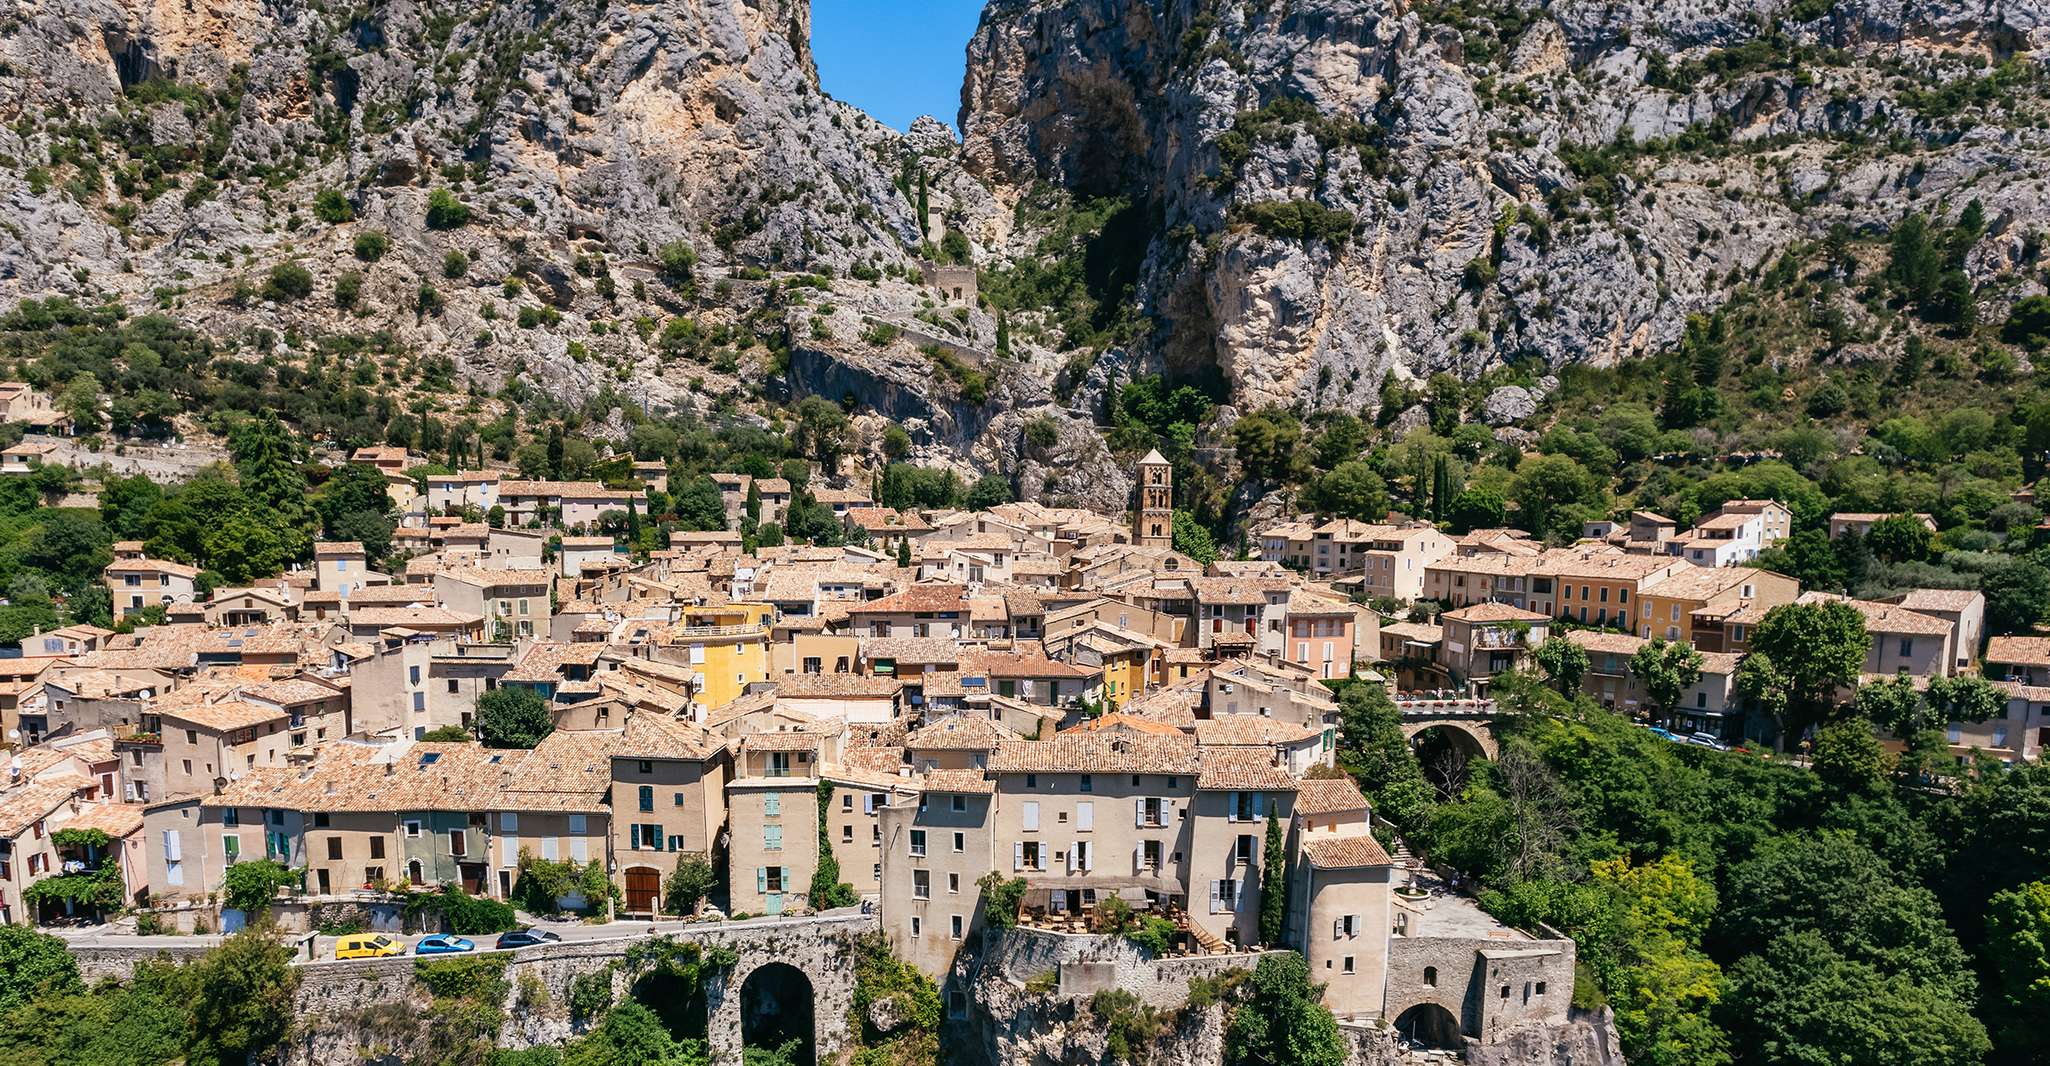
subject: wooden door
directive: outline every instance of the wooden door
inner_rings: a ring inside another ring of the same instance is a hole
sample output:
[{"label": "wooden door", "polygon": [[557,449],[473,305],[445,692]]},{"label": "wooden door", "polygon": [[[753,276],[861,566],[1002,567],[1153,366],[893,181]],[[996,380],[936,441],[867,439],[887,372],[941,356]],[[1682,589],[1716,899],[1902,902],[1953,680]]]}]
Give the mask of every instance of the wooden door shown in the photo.
[{"label": "wooden door", "polygon": [[625,871],[625,886],[626,908],[629,912],[642,913],[653,913],[655,901],[659,894],[660,876],[655,869],[643,867],[633,867]]}]

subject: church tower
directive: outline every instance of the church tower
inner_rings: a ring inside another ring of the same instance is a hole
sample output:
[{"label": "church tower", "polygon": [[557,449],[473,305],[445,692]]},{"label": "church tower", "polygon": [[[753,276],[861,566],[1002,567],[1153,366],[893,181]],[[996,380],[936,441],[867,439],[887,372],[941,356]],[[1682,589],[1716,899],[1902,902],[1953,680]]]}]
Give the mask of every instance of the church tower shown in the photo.
[{"label": "church tower", "polygon": [[1139,463],[1139,503],[1135,528],[1135,543],[1142,547],[1172,548],[1172,465],[1156,449],[1149,452]]}]

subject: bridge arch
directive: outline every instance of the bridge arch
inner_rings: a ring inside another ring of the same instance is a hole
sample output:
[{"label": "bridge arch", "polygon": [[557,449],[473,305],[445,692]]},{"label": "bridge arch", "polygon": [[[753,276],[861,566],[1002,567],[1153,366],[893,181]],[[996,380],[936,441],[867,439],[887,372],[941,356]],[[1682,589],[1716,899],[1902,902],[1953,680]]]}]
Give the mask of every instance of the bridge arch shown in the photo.
[{"label": "bridge arch", "polygon": [[1466,717],[1413,717],[1405,715],[1402,722],[1403,736],[1413,742],[1423,733],[1439,729],[1462,746],[1469,749],[1468,754],[1494,760],[1500,755],[1499,743],[1493,734],[1492,720]]},{"label": "bridge arch", "polygon": [[1402,1036],[1434,1049],[1459,1049],[1464,1046],[1458,1019],[1449,1009],[1438,1003],[1426,1001],[1415,1005],[1402,1012],[1395,1021],[1395,1028]]},{"label": "bridge arch", "polygon": [[780,1048],[790,1041],[797,1041],[800,1047],[788,1060],[800,1066],[810,1066],[817,1061],[817,1036],[813,986],[806,973],[785,962],[768,961],[751,971],[740,987],[742,1047]]},{"label": "bridge arch", "polygon": [[[801,1025],[809,1030],[809,1063],[834,1061],[845,1044],[847,1015],[852,1005],[858,935],[877,926],[873,915],[765,922],[748,937],[712,937],[737,951],[738,962],[706,983],[708,1043],[713,1066],[740,1066],[748,1037]],[[792,988],[806,991],[804,1019],[795,1018]],[[779,1009],[774,1020],[761,1008],[771,992]],[[748,927],[738,923],[720,932],[737,932]]]}]

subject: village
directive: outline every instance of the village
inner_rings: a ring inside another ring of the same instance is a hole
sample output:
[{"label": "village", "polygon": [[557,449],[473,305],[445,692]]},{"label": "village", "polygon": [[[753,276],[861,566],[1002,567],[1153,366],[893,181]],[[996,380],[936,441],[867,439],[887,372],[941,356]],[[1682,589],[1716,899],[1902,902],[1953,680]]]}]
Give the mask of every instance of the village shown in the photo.
[{"label": "village", "polygon": [[[292,871],[273,917],[310,936],[337,904],[397,926],[403,899],[448,889],[532,908],[528,879],[561,885],[553,909],[621,920],[740,919],[859,907],[965,1013],[970,947],[991,922],[1061,937],[1136,921],[1155,956],[1200,958],[1280,945],[1300,951],[1340,1020],[1380,1020],[1429,1045],[1450,1047],[1567,1014],[1575,944],[1561,935],[1497,923],[1411,852],[1337,764],[1343,690],[1368,685],[1387,693],[1412,740],[1492,756],[1496,679],[1535,671],[1537,649],[1560,637],[1586,653],[1580,692],[1679,743],[1798,758],[1800,746],[1738,695],[1737,671],[1766,612],[1786,604],[1848,602],[1871,633],[1866,678],[1988,676],[2008,700],[2004,715],[1946,726],[1952,759],[2034,762],[2050,738],[2050,638],[1985,636],[1981,593],[1923,589],[1886,603],[1852,600],[1746,564],[1790,532],[1789,509],[1771,500],[1732,500],[1688,529],[1648,511],[1589,525],[1578,544],[1550,547],[1512,528],[1453,534],[1394,513],[1382,524],[1302,516],[1254,530],[1241,557],[1205,563],[1173,550],[1172,464],[1155,451],[1140,461],[1133,512],[1115,516],[1027,503],[922,512],[881,507],[859,487],[808,489],[849,531],[846,546],[748,545],[740,529],[775,522],[794,496],[787,479],[716,474],[729,529],[670,534],[668,548],[636,557],[599,529],[608,515],[645,505],[642,491],[469,470],[416,476],[405,448],[370,447],[348,458],[385,476],[401,521],[392,542],[404,565],[381,573],[360,542],[319,542],[310,564],[243,587],[200,591],[198,569],[119,542],[103,575],[116,618],[149,616],[129,633],[78,625],[36,633],[0,664],[0,719],[13,750],[0,799],[0,922],[86,928],[126,909],[123,928],[187,935],[234,931],[249,917],[225,902],[231,869],[256,859]],[[1700,653],[1685,689],[1660,698],[1631,665],[1655,641]],[[1836,514],[1829,532],[1862,532],[1888,515]],[[667,487],[663,463],[633,467],[647,490]],[[1075,987],[1116,978],[1075,958]],[[502,719],[523,709],[536,716],[510,741]],[[1287,900],[1279,933],[1265,901]]]}]

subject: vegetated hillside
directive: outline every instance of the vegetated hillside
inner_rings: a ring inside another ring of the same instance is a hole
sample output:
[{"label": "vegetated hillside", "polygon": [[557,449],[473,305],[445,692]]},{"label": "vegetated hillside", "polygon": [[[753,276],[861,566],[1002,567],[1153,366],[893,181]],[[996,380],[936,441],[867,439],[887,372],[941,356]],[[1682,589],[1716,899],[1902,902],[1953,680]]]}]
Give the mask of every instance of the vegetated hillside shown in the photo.
[{"label": "vegetated hillside", "polygon": [[1578,942],[1577,1006],[1611,1005],[1629,1062],[1659,1066],[1773,1066],[1793,1062],[1907,1066],[2036,1063],[2050,1050],[2037,1018],[2044,1006],[2042,936],[2050,927],[2050,768],[2032,764],[1930,787],[1926,762],[1885,757],[1865,715],[1867,700],[1837,711],[1816,742],[1812,770],[1668,742],[1583,698],[1569,700],[1528,678],[1499,690],[1521,716],[1508,722],[1501,758],[1462,768],[1417,764],[1394,709],[1373,686],[1358,685],[1341,696],[1345,740],[1339,753],[1382,813],[1398,821],[1415,847],[1475,879],[1483,906],[1512,923],[1550,923]]},{"label": "vegetated hillside", "polygon": [[[961,114],[968,167],[1019,208],[1013,253],[1069,216],[1035,227],[1034,209],[1063,198],[1108,207],[1109,225],[1089,248],[1093,295],[1132,312],[1097,312],[1140,367],[1227,385],[1212,392],[1242,408],[1281,403],[1358,412],[1380,406],[1385,376],[1420,380],[1442,370],[1470,378],[1510,360],[1602,365],[1667,351],[1682,339],[1687,315],[1713,309],[1769,270],[1784,248],[1844,224],[1857,234],[1885,233],[1916,212],[1949,224],[1977,199],[1984,226],[1944,299],[1970,293],[1998,319],[2016,297],[2039,291],[2050,141],[2042,129],[2044,6],[1814,0],[1694,5],[1454,2],[1408,6],[1368,0],[1160,0],[1120,5],[1077,0],[998,0],[988,6],[971,46]],[[1873,339],[1890,354],[1902,343],[1898,331]]]}]

